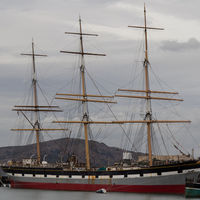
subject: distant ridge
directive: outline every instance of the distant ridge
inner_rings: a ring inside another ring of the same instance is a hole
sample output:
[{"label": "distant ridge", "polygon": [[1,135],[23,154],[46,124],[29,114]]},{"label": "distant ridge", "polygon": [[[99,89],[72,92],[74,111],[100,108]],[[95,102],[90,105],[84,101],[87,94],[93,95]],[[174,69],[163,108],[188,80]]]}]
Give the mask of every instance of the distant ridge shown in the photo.
[{"label": "distant ridge", "polygon": [[[61,159],[63,162],[67,161],[68,157],[74,153],[77,157],[79,162],[84,164],[85,160],[84,144],[84,140],[80,139],[75,139],[64,138],[43,142],[41,144],[41,150],[42,160],[45,155],[46,159],[45,160],[50,163],[61,162]],[[122,156],[123,150],[119,148],[114,147],[110,147],[105,144],[94,141],[89,142],[90,149],[90,153],[91,165],[97,167],[101,167],[111,165],[122,160]],[[24,158],[36,157],[36,144],[30,144],[32,145],[18,146],[0,147],[0,163],[6,162],[10,160],[20,161]],[[137,158],[137,157],[143,153],[140,153],[133,152],[133,157]]]}]

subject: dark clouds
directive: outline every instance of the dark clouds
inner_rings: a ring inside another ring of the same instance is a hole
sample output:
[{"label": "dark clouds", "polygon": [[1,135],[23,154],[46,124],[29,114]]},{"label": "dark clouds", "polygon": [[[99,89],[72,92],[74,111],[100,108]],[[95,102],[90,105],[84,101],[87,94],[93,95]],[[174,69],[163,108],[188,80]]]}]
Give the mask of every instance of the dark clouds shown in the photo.
[{"label": "dark clouds", "polygon": [[193,38],[190,38],[189,40],[185,42],[173,41],[163,41],[161,45],[161,49],[167,51],[182,51],[195,50],[200,48],[200,43],[197,39]]}]

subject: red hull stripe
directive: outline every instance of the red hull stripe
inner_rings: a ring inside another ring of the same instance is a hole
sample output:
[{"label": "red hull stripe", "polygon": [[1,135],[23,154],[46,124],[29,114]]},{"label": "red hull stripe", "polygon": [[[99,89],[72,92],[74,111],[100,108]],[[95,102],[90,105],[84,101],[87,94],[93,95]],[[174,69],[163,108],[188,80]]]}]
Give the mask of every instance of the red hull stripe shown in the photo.
[{"label": "red hull stripe", "polygon": [[12,181],[11,183],[11,187],[14,188],[35,189],[56,190],[77,191],[95,191],[99,189],[104,188],[109,192],[124,192],[143,193],[155,193],[176,194],[184,194],[185,192],[185,185],[108,185],[88,184],[78,184],[58,183],[48,183],[28,182],[18,182]]}]

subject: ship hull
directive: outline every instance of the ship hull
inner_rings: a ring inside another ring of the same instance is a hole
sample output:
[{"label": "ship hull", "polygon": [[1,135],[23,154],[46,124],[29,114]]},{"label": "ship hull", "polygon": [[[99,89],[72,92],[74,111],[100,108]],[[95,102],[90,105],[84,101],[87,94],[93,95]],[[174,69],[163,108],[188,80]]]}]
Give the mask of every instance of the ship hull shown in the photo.
[{"label": "ship hull", "polygon": [[[92,170],[88,171],[84,170],[70,170],[59,168],[23,167],[6,166],[2,166],[3,171],[7,174],[7,178],[10,183],[12,188],[44,189],[51,190],[85,191],[96,191],[103,188],[111,192],[124,192],[147,193],[185,194],[185,187],[186,181],[190,180],[196,181],[199,175],[200,163],[199,161],[192,161],[184,163],[172,165],[159,166],[147,168],[141,168],[122,170],[104,170],[106,171]],[[6,176],[3,173],[2,176]]]},{"label": "ship hull", "polygon": [[81,178],[66,178],[30,177],[11,176],[10,179],[11,187],[14,188],[35,189],[56,190],[79,191],[96,191],[103,188],[110,192],[122,192],[145,193],[152,193],[175,194],[185,194],[185,181],[187,177],[196,177],[198,172],[188,172],[186,173],[166,175],[157,176],[159,175],[144,177],[136,177],[120,178],[116,177],[105,179],[97,178],[93,177]]},{"label": "ship hull", "polygon": [[185,194],[186,197],[200,197],[200,183],[186,183]]},{"label": "ship hull", "polygon": [[194,198],[200,197],[200,189],[198,188],[190,188],[186,187],[185,192],[185,197],[189,198],[193,197]]},{"label": "ship hull", "polygon": [[185,192],[185,185],[156,185],[152,186],[146,185],[133,185],[129,186],[119,185],[111,185],[113,186],[103,185],[83,184],[76,184],[48,183],[25,182],[24,182],[11,182],[11,187],[14,188],[32,189],[53,190],[77,191],[96,191],[103,188],[108,192],[119,192],[140,193],[146,193],[175,194],[184,194]]}]

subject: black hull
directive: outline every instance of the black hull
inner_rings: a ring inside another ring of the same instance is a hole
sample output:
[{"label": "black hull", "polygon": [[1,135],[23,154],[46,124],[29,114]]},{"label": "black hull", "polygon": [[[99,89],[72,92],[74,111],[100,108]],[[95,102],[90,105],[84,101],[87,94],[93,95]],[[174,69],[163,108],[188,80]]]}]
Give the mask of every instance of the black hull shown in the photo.
[{"label": "black hull", "polygon": [[15,174],[20,174],[45,175],[57,175],[55,176],[63,175],[72,176],[76,175],[81,176],[94,176],[98,179],[98,176],[106,175],[111,177],[114,175],[123,175],[124,177],[128,177],[128,175],[139,174],[141,177],[145,174],[153,173],[157,173],[157,175],[162,175],[162,173],[167,172],[173,172],[182,173],[184,169],[185,170],[189,170],[196,169],[200,168],[200,161],[187,161],[187,162],[176,164],[167,165],[151,167],[147,168],[143,168],[127,170],[118,170],[110,171],[106,170],[102,171],[90,170],[91,171],[81,170],[82,171],[75,170],[71,171],[69,170],[65,170],[62,168],[57,168],[37,167],[32,167],[12,166],[1,166],[4,172],[14,175]]}]

